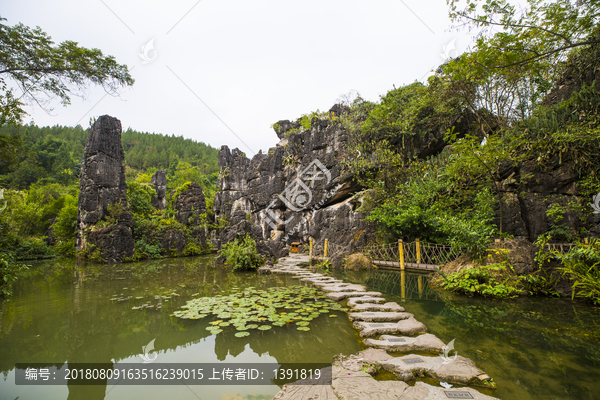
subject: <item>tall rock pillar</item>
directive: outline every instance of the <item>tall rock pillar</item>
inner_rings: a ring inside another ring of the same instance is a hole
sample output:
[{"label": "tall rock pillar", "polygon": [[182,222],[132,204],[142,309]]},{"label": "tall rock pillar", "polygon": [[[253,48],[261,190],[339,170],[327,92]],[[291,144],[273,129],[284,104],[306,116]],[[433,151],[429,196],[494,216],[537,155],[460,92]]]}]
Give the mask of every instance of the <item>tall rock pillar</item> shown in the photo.
[{"label": "tall rock pillar", "polygon": [[132,215],[126,200],[127,188],[125,178],[124,153],[121,141],[121,123],[118,119],[106,115],[99,117],[90,129],[88,134],[80,179],[79,205],[77,225],[78,230],[75,244],[77,252],[93,260],[111,262],[121,261],[127,257],[132,257],[134,253],[134,244],[131,230],[132,224]]}]

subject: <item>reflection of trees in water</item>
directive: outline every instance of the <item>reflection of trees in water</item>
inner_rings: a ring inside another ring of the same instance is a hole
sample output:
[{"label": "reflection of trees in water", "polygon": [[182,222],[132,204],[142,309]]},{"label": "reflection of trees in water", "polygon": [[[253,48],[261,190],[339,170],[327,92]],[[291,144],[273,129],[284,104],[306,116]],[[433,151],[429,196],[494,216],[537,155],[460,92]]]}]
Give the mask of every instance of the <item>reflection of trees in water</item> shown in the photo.
[{"label": "reflection of trees in water", "polygon": [[[285,286],[299,282],[289,277],[278,275],[258,275],[254,273],[232,273],[221,267],[213,267],[211,257],[195,257],[113,265],[91,264],[77,264],[71,260],[52,260],[33,266],[26,277],[17,282],[20,287],[11,301],[0,304],[1,315],[0,322],[0,370],[5,374],[12,370],[16,362],[28,363],[45,362],[61,367],[67,361],[84,363],[119,361],[140,354],[147,343],[156,338],[155,347],[159,353],[195,344],[212,335],[205,329],[213,318],[190,321],[172,318],[168,315],[179,308],[195,294],[200,293],[195,297],[227,294],[252,286],[259,289],[274,286]],[[314,320],[309,332],[298,332],[295,325],[274,328],[269,332],[252,331],[250,336],[243,338],[234,337],[236,330],[230,327],[216,337],[215,352],[221,361],[229,354],[237,357],[248,345],[257,355],[268,354],[281,362],[330,362],[334,354],[360,351],[356,334],[345,317],[331,318],[326,314]],[[70,398],[102,399],[106,389],[102,386],[69,386]],[[176,290],[182,297],[173,296],[168,302],[163,298],[163,310],[131,310],[132,306],[151,299],[156,304],[154,296]],[[144,299],[119,302],[109,300],[115,295],[144,294]],[[124,286],[137,289],[132,292],[123,290]]]},{"label": "reflection of trees in water", "polygon": [[229,329],[217,335],[215,343],[215,353],[220,361],[224,361],[228,354],[234,357],[242,353],[247,345],[257,354],[261,356],[267,354],[274,358],[280,363],[332,363],[334,355],[342,353],[348,355],[361,350],[361,346],[354,330],[348,320],[340,312],[338,318],[331,318],[325,314],[312,321],[310,326],[311,330],[306,332],[297,331],[295,323],[288,324],[282,327],[274,327],[269,331],[263,332],[256,330],[251,330],[251,336],[240,338],[234,337],[236,329]]},{"label": "reflection of trees in water", "polygon": [[407,299],[416,299],[434,301],[440,301],[439,293],[428,286],[432,275],[426,274],[411,273],[400,271],[393,271],[377,269],[371,272],[365,282],[370,288],[387,294],[400,296]]}]

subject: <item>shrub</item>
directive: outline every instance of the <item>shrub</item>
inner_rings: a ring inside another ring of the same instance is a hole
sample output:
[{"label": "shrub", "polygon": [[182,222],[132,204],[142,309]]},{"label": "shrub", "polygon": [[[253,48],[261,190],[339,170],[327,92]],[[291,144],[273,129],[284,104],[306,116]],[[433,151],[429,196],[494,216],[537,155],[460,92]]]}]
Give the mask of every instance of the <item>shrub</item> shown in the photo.
[{"label": "shrub", "polygon": [[600,305],[600,240],[594,240],[589,244],[579,244],[566,254],[555,253],[555,257],[562,261],[562,266],[557,269],[568,276],[573,280],[573,297],[585,298],[591,301],[596,305]]},{"label": "shrub", "polygon": [[520,290],[516,287],[519,279],[510,273],[511,267],[505,263],[496,263],[472,268],[448,274],[445,279],[441,284],[443,288],[472,296],[475,295],[481,295],[485,297],[497,297],[501,298],[510,297],[516,297],[520,294]]},{"label": "shrub", "polygon": [[28,267],[23,265],[19,265],[14,262],[14,258],[11,254],[7,253],[0,253],[0,298],[7,297],[12,295],[11,286],[12,283],[17,280],[19,275],[22,270],[28,269]]},{"label": "shrub", "polygon": [[263,260],[261,256],[257,252],[255,240],[247,233],[244,239],[236,239],[235,241],[225,244],[219,252],[219,256],[225,257],[227,266],[232,267],[233,271],[240,270],[251,270],[255,269],[262,264]]}]

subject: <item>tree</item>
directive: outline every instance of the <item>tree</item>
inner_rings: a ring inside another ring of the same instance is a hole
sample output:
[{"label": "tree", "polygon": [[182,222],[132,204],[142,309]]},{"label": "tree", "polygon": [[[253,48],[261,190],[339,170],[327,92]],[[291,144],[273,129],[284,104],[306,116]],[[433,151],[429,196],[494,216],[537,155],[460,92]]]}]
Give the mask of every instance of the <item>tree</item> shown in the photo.
[{"label": "tree", "polygon": [[[26,100],[37,104],[46,111],[50,110],[49,103],[54,98],[58,98],[63,105],[70,105],[70,95],[84,97],[84,91],[90,82],[102,86],[108,93],[115,94],[120,86],[132,85],[134,81],[125,65],[118,64],[113,56],[105,56],[101,50],[81,47],[75,41],[65,41],[57,45],[52,40],[40,27],[32,29],[20,23],[12,27],[3,24],[4,18],[0,18],[0,88],[3,92],[0,98],[0,126],[9,123],[19,123],[26,114],[23,108]],[[9,81],[16,85],[21,93],[9,85]]]},{"label": "tree", "polygon": [[[492,130],[497,126],[509,126],[516,121],[531,116],[535,108],[549,92],[565,68],[568,57],[573,52],[600,42],[600,0],[575,1],[569,0],[559,0],[551,2],[539,0],[528,0],[526,8],[519,8],[505,0],[481,0],[469,1],[464,4],[462,0],[447,0],[450,7],[450,16],[458,27],[467,27],[475,32],[476,44],[473,50],[441,66],[437,76],[452,82],[449,86],[453,93],[461,98],[478,117],[482,129]],[[489,112],[493,115],[494,119],[489,119]],[[478,114],[483,109],[484,115]]]}]

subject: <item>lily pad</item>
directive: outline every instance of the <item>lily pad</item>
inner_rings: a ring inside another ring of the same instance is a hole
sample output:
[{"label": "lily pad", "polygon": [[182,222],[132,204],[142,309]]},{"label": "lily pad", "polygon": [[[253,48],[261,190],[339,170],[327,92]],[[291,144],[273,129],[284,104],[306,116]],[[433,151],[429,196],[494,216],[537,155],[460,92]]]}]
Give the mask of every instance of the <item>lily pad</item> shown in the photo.
[{"label": "lily pad", "polygon": [[250,335],[250,333],[248,332],[239,332],[235,333],[235,336],[238,337],[245,337]]},{"label": "lily pad", "polygon": [[263,331],[270,330],[272,327],[268,325],[262,325],[258,327],[258,329]]}]

